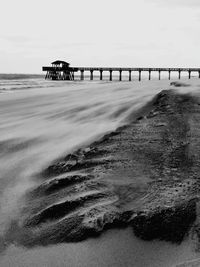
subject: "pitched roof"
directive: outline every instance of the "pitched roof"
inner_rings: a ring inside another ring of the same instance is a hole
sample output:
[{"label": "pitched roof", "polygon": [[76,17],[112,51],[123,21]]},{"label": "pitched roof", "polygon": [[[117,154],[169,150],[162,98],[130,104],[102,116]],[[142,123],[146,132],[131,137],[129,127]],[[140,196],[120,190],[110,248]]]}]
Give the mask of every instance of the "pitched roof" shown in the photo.
[{"label": "pitched roof", "polygon": [[50,64],[60,65],[59,64],[71,65],[69,63],[64,61],[58,60],[55,61]]}]

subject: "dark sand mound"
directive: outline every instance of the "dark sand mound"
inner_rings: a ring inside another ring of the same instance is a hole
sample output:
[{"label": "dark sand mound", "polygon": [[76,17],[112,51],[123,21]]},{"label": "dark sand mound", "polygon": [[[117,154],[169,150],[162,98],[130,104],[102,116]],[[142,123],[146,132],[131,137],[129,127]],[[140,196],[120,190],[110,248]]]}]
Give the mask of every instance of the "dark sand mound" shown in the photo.
[{"label": "dark sand mound", "polygon": [[[126,126],[120,128],[87,147],[76,151],[48,167],[41,175],[41,184],[26,194],[24,207],[22,208],[20,220],[12,225],[7,234],[9,240],[13,240],[26,246],[43,245],[61,242],[79,241],[99,234],[106,229],[114,227],[123,227],[131,225],[136,236],[146,240],[159,239],[180,243],[188,233],[191,228],[199,234],[199,228],[198,224],[199,216],[198,207],[200,191],[199,181],[200,165],[200,103],[198,98],[187,95],[180,95],[170,89],[158,94],[144,114]],[[17,226],[17,233],[13,234],[12,229]]]},{"label": "dark sand mound", "polygon": [[175,82],[171,82],[170,84],[171,86],[180,87],[187,87],[191,85],[186,83],[176,81]]}]

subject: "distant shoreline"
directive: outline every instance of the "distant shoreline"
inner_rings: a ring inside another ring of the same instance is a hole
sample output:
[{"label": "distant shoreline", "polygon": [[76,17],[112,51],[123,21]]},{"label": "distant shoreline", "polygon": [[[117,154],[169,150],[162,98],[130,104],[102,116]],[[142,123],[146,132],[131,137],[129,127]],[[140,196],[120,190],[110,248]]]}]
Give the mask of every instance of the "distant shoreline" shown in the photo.
[{"label": "distant shoreline", "polygon": [[0,80],[9,79],[7,80],[23,79],[39,78],[43,78],[45,76],[42,74],[30,74],[16,73],[18,74],[12,73],[0,73]]}]

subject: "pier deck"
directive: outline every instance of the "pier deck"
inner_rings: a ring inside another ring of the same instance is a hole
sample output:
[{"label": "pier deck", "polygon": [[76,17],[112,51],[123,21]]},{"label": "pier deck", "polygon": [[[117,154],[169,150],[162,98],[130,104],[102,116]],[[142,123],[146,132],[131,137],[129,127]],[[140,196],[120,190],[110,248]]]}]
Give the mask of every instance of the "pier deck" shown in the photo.
[{"label": "pier deck", "polygon": [[[183,72],[187,72],[188,74],[188,78],[190,79],[192,73],[197,72],[198,74],[199,79],[200,77],[200,68],[137,68],[123,67],[125,68],[117,67],[69,67],[69,63],[63,64],[60,67],[60,64],[54,64],[53,65],[54,61],[51,67],[43,67],[43,71],[47,71],[46,79],[61,80],[74,80],[74,72],[80,72],[80,80],[84,80],[84,75],[85,71],[89,71],[90,73],[90,80],[93,80],[94,76],[94,72],[98,71],[100,75],[100,80],[103,80],[103,72],[109,72],[109,80],[112,81],[113,79],[113,71],[115,71],[119,72],[119,81],[122,81],[122,73],[124,72],[128,72],[129,76],[129,81],[133,80],[132,79],[132,72],[138,72],[138,80],[141,81],[142,77],[142,72],[148,72],[148,76],[150,81],[152,72],[158,72],[158,78],[160,81],[161,77],[161,72],[168,72],[168,77],[170,81],[171,77],[171,73],[173,72],[177,72],[178,74],[178,78],[181,79],[181,73]],[[62,61],[55,61],[58,62],[64,62]]]}]

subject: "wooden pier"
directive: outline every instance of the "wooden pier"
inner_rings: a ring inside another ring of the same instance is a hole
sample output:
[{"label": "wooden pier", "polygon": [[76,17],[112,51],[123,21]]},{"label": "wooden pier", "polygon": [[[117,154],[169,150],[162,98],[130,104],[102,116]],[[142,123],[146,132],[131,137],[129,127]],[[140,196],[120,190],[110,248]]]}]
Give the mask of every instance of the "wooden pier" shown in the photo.
[{"label": "wooden pier", "polygon": [[45,79],[60,80],[74,80],[74,73],[79,71],[80,75],[80,80],[84,80],[86,71],[90,73],[90,80],[92,81],[94,78],[94,72],[98,72],[99,74],[99,79],[103,81],[103,73],[105,72],[109,73],[109,80],[112,81],[113,79],[113,73],[114,71],[119,73],[119,81],[122,81],[122,74],[127,72],[128,76],[128,80],[132,82],[132,73],[138,73],[138,80],[141,81],[142,77],[142,72],[147,72],[148,74],[148,79],[151,80],[152,72],[157,72],[158,74],[158,78],[160,81],[161,77],[161,73],[166,72],[168,73],[168,78],[170,81],[171,77],[171,73],[175,71],[178,75],[178,79],[181,79],[181,75],[184,71],[188,74],[188,78],[190,79],[192,73],[198,73],[198,78],[200,78],[200,68],[131,68],[109,67],[70,67],[69,63],[62,61],[58,60],[53,62],[51,67],[43,67],[43,71],[47,71]]}]

